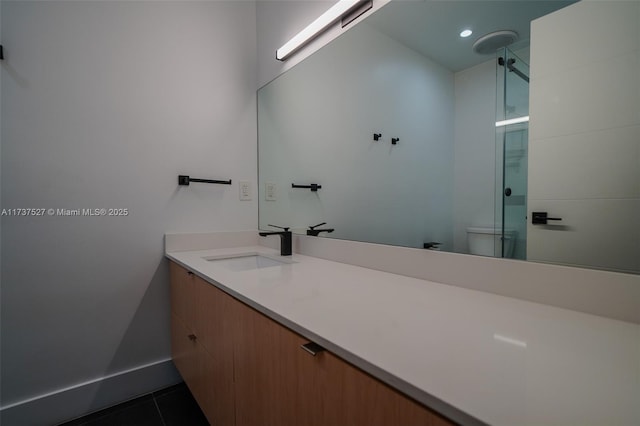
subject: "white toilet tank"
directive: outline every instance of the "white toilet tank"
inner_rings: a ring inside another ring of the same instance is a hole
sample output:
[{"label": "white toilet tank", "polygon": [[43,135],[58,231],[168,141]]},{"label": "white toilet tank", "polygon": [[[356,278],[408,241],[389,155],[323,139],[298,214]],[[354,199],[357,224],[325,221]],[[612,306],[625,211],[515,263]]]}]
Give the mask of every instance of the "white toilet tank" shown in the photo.
[{"label": "white toilet tank", "polygon": [[504,258],[510,258],[513,256],[514,244],[516,236],[516,231],[512,230],[505,230],[503,242],[502,233],[500,228],[486,227],[469,227],[467,230],[467,240],[470,254],[486,256],[499,256],[502,251],[502,244],[504,243]]}]

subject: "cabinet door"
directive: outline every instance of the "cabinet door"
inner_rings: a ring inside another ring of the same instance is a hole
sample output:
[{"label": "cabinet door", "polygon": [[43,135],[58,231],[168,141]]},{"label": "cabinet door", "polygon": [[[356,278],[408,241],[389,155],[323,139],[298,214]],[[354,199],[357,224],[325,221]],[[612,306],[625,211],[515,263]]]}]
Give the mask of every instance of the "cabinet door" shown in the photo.
[{"label": "cabinet door", "polygon": [[194,274],[188,271],[174,262],[170,262],[170,290],[171,312],[177,316],[187,328],[193,331],[195,294],[194,296]]},{"label": "cabinet door", "polygon": [[208,362],[206,353],[198,343],[197,338],[183,323],[174,313],[171,317],[171,349],[173,361],[180,374],[189,388],[196,401],[200,404],[206,403],[208,392],[208,384],[210,374],[208,374],[207,369]]},{"label": "cabinet door", "polygon": [[306,340],[250,308],[242,305],[239,311],[239,327],[235,350],[236,424],[240,426],[307,426],[324,424],[321,418],[323,389],[317,375],[318,371],[314,366],[314,358],[303,351],[300,347]]},{"label": "cabinet door", "polygon": [[242,305],[239,311],[239,329],[235,348],[236,424],[240,426],[396,426],[444,426],[452,423],[327,351],[323,351],[314,356],[300,348],[309,341],[250,308]]},{"label": "cabinet door", "polygon": [[233,425],[235,421],[235,412],[233,344],[237,325],[237,306],[241,304],[212,285],[197,277],[195,277],[195,328],[198,332],[198,341],[210,357],[207,372],[209,383],[207,398],[201,407],[212,425]]},{"label": "cabinet door", "polygon": [[218,415],[212,409],[217,381],[215,374],[215,362],[201,343],[202,338],[197,326],[205,321],[197,312],[196,307],[198,284],[194,275],[171,261],[170,265],[171,311],[171,349],[173,362],[196,400],[211,424],[233,424],[218,422]]},{"label": "cabinet door", "polygon": [[198,332],[199,342],[213,357],[226,364],[227,369],[233,370],[233,343],[238,321],[237,314],[237,307],[240,303],[219,289],[196,276],[194,289],[195,301],[193,308],[195,310],[194,327]]},{"label": "cabinet door", "polygon": [[362,371],[330,353],[326,353],[324,360],[324,367],[327,391],[325,395],[327,408],[325,412],[327,425],[374,426],[400,425],[407,426],[442,426],[454,424]]}]

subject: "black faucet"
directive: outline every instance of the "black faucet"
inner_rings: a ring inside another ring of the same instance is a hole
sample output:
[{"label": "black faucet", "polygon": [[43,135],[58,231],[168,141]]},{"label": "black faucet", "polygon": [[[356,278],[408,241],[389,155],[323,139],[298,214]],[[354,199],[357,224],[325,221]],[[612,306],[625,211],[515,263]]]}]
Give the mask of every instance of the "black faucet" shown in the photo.
[{"label": "black faucet", "polygon": [[259,235],[264,237],[270,235],[279,235],[281,239],[281,256],[288,256],[292,255],[292,233],[288,227],[281,227],[269,224],[267,225],[276,228],[283,229],[283,231],[267,232],[259,232]]},{"label": "black faucet", "polygon": [[326,222],[324,222],[313,226],[309,226],[309,228],[306,232],[307,235],[314,236],[318,236],[320,232],[325,232],[330,233],[334,231],[334,229],[333,228],[321,229],[315,229],[316,227],[321,226],[326,224]]}]

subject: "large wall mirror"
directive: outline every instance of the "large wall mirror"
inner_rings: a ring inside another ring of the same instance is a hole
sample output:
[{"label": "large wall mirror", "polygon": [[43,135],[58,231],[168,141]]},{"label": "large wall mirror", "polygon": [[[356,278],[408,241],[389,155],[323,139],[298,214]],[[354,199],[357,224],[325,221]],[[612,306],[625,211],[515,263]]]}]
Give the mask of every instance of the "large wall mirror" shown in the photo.
[{"label": "large wall mirror", "polygon": [[[392,1],[258,91],[259,171],[259,227],[270,230],[269,224],[291,227],[293,231],[335,238],[552,263],[640,274],[640,1],[593,0],[571,1],[423,1],[414,2]],[[473,34],[464,38],[459,34],[468,28]]]}]

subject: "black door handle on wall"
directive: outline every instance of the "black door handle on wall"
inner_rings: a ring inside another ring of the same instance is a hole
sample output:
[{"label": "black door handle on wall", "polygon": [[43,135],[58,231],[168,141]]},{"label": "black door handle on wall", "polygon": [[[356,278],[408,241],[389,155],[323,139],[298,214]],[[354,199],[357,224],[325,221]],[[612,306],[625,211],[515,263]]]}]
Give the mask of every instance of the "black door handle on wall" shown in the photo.
[{"label": "black door handle on wall", "polygon": [[563,218],[558,218],[548,217],[548,213],[546,212],[532,212],[532,224],[538,224],[547,225],[549,220],[550,221],[561,221],[562,219]]}]

